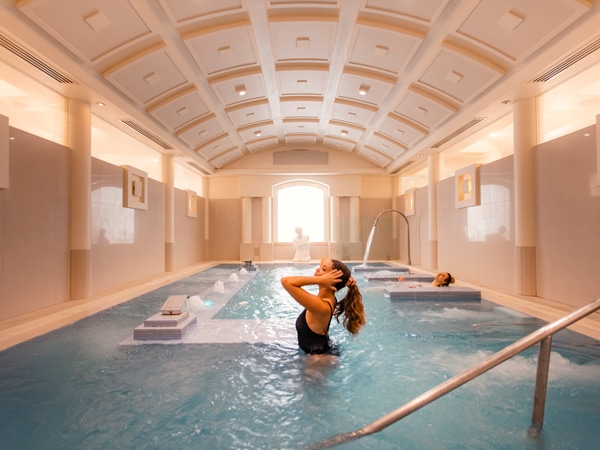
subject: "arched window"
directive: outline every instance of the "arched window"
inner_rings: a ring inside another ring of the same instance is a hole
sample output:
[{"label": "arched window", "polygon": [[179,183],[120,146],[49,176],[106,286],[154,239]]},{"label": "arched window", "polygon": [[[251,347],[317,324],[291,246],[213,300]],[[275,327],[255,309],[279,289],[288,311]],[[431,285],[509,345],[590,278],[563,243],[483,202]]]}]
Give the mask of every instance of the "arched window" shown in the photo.
[{"label": "arched window", "polygon": [[328,202],[329,192],[328,186],[323,184],[304,180],[281,183],[273,187],[274,209],[274,242],[291,242],[296,236],[295,228],[301,227],[303,234],[308,235],[311,242],[325,242],[329,226]]}]

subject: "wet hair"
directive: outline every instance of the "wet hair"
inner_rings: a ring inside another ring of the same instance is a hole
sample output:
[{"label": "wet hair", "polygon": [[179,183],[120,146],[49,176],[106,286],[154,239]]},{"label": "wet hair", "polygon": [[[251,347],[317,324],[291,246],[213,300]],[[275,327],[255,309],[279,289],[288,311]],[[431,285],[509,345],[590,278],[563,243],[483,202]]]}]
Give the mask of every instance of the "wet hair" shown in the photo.
[{"label": "wet hair", "polygon": [[444,284],[439,285],[442,286],[448,286],[451,284],[455,283],[455,280],[453,276],[448,272],[447,273],[447,278],[445,279]]},{"label": "wet hair", "polygon": [[339,316],[343,314],[343,325],[351,334],[357,334],[366,321],[366,315],[364,311],[364,306],[362,300],[362,296],[357,285],[352,286],[346,286],[348,281],[351,276],[351,271],[345,264],[337,260],[332,260],[332,268],[342,271],[341,281],[334,285],[335,289],[339,291],[345,287],[347,287],[347,291],[345,296],[342,300],[337,302],[334,312],[334,315],[339,324]]}]

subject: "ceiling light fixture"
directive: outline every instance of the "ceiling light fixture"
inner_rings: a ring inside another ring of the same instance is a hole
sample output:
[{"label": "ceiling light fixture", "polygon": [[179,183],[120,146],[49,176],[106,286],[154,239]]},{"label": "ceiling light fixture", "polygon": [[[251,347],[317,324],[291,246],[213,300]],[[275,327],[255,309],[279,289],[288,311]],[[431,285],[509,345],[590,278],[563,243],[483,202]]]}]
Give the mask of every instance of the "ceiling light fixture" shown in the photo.
[{"label": "ceiling light fixture", "polygon": [[239,96],[243,96],[246,95],[246,89],[245,85],[239,85],[234,88]]},{"label": "ceiling light fixture", "polygon": [[106,106],[105,105],[105,103],[103,102],[97,102],[97,106],[102,107]]},{"label": "ceiling light fixture", "polygon": [[368,93],[369,89],[370,89],[369,86],[363,85],[362,84],[359,88],[359,95],[364,96]]}]

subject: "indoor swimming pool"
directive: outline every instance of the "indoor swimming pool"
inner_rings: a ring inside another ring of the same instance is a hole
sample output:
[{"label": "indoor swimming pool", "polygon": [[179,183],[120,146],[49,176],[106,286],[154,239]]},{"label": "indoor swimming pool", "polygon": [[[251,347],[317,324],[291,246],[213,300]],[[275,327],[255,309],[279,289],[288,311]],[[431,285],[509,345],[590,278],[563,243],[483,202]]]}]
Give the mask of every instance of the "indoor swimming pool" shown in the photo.
[{"label": "indoor swimming pool", "polygon": [[[352,336],[333,320],[330,333],[340,355],[325,364],[309,359],[297,348],[294,323],[301,309],[282,288],[278,279],[285,275],[313,274],[316,264],[259,264],[255,273],[240,273],[238,264],[221,264],[84,319],[76,323],[0,352],[0,441],[3,449],[302,449],[340,433],[357,430],[542,326],[544,322],[487,301],[446,303],[390,301],[382,292],[393,281],[367,282],[364,273],[354,272],[368,313],[367,324],[358,336]],[[538,347],[528,350],[379,433],[339,446],[345,449],[596,449],[600,440],[600,351],[598,342],[566,329],[554,337],[543,431],[539,438],[527,438],[531,418]],[[190,295],[194,301],[186,307],[198,316],[198,331],[185,343],[153,343],[132,341],[133,329],[157,312],[170,295]]]}]

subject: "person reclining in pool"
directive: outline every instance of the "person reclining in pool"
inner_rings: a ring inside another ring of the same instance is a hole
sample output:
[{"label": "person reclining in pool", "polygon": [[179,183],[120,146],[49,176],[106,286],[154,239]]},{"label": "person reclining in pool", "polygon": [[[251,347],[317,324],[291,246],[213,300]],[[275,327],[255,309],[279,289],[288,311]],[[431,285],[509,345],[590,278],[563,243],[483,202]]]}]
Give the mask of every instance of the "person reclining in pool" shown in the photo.
[{"label": "person reclining in pool", "polygon": [[[357,334],[366,321],[362,296],[349,268],[340,261],[323,258],[313,276],[289,276],[281,278],[281,283],[288,293],[301,305],[305,308],[296,320],[296,328],[300,348],[308,354],[320,354],[328,352],[331,348],[328,333],[331,319],[335,316],[339,323],[339,316],[343,314],[343,325],[351,334]],[[341,301],[337,302],[335,292],[347,287],[346,295]],[[319,290],[316,295],[304,290],[304,286],[317,285]]]},{"label": "person reclining in pool", "polygon": [[[434,279],[431,283],[432,286],[437,287],[446,287],[451,284],[455,283],[455,278],[448,272],[440,272],[435,275]],[[403,275],[398,276],[398,281],[407,281]],[[409,287],[415,287],[414,285]]]}]

